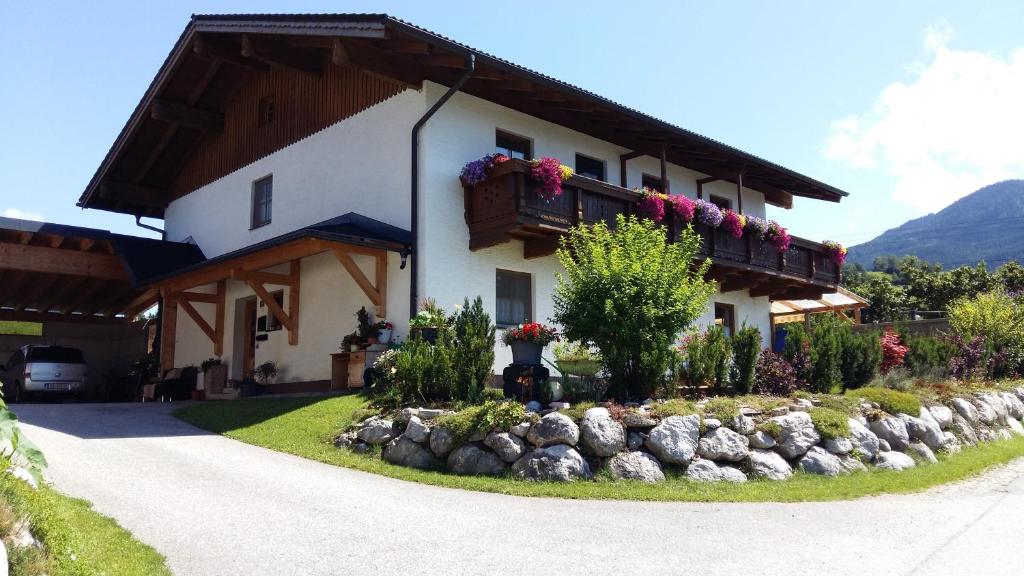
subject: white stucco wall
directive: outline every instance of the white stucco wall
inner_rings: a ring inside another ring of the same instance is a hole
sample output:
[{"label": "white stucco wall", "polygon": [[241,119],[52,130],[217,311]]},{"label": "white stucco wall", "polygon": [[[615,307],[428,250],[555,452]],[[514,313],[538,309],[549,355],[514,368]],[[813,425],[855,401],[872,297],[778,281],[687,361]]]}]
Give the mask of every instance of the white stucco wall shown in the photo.
[{"label": "white stucco wall", "polygon": [[[405,229],[409,229],[409,207],[410,173],[409,131],[423,110],[423,92],[407,90],[389,99],[231,173],[172,202],[164,213],[167,240],[180,241],[192,237],[207,257],[212,257],[272,238],[350,212],[355,212]],[[250,231],[252,182],[271,174],[273,178],[272,223]]]}]

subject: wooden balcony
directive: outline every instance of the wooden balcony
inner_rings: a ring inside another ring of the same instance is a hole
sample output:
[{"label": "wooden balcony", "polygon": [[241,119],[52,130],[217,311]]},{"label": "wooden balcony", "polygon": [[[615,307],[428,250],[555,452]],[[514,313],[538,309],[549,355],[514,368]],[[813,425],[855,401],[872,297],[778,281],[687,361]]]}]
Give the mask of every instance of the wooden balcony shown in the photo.
[{"label": "wooden balcony", "polygon": [[[470,231],[470,250],[476,250],[518,239],[524,241],[524,257],[533,258],[552,254],[557,247],[559,238],[573,226],[605,220],[613,225],[617,214],[632,214],[640,197],[637,192],[581,176],[575,176],[563,184],[563,194],[549,202],[537,193],[538,185],[531,179],[529,162],[519,160],[510,160],[495,167],[488,180],[465,188],[465,217]],[[789,250],[781,254],[768,242],[747,235],[737,239],[721,228],[716,229],[694,222],[694,230],[703,238],[701,254],[712,259],[712,267],[709,276],[720,283],[722,291],[749,290],[751,295],[790,299],[819,297],[821,293],[835,291],[842,273],[820,244],[794,237]],[[685,224],[669,218],[665,221],[668,241],[674,241]]]}]

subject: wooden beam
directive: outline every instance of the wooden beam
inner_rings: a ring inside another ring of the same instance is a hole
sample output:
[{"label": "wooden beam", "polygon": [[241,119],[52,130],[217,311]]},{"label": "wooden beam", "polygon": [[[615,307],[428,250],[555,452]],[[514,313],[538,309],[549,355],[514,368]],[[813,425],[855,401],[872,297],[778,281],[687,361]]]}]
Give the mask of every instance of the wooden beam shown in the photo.
[{"label": "wooden beam", "polygon": [[387,309],[386,305],[387,299],[387,276],[388,268],[387,259],[388,257],[387,252],[381,252],[376,258],[375,278],[377,291],[380,295],[380,303],[376,305],[377,318],[387,318]]},{"label": "wooden beam", "polygon": [[180,307],[195,323],[206,336],[210,339],[212,343],[216,343],[216,335],[215,330],[188,300],[177,300],[176,302]]},{"label": "wooden beam", "polygon": [[211,133],[222,133],[224,126],[224,117],[222,113],[166,100],[154,100],[150,110],[152,118]]},{"label": "wooden beam", "polygon": [[123,306],[122,310],[129,319],[133,318],[155,304],[158,300],[160,296],[158,290],[150,289],[141,293],[135,298]]},{"label": "wooden beam", "polygon": [[231,271],[231,279],[242,281],[255,281],[263,284],[291,286],[298,281],[294,274],[282,274],[257,271],[251,271],[239,269],[235,269]]},{"label": "wooden beam", "polygon": [[269,71],[269,66],[259,61],[241,56],[240,46],[228,40],[208,35],[198,34],[193,41],[193,52],[200,57],[210,60],[225,62],[254,72],[265,72]]},{"label": "wooden beam", "polygon": [[114,255],[98,253],[85,253],[77,251],[39,246],[0,243],[0,260],[5,268],[34,272],[61,274],[126,281],[130,279],[120,259]]},{"label": "wooden beam", "polygon": [[559,245],[559,237],[555,236],[549,236],[547,237],[526,239],[523,244],[524,258],[529,259],[537,258],[547,256],[555,253]]},{"label": "wooden beam", "polygon": [[274,316],[287,330],[291,331],[296,328],[292,318],[281,308],[273,297],[260,283],[253,281],[247,281],[247,283],[257,296],[267,307]]},{"label": "wooden beam", "polygon": [[91,300],[98,297],[101,291],[111,291],[113,287],[110,282],[100,279],[95,279],[89,287],[79,290],[77,295],[67,301],[60,309],[61,314],[66,315],[74,312]]},{"label": "wooden beam", "polygon": [[292,279],[289,285],[288,296],[288,312],[293,321],[293,327],[288,333],[288,340],[290,345],[297,345],[298,341],[300,294],[300,283],[301,261],[297,259],[290,262],[289,267],[289,274]]},{"label": "wooden beam", "polygon": [[284,44],[276,42],[261,42],[249,34],[241,34],[241,53],[243,57],[253,59],[269,65],[293,70],[313,76],[319,77],[322,73],[322,60],[318,53],[289,47]]},{"label": "wooden beam", "polygon": [[161,328],[160,363],[161,374],[167,370],[173,368],[175,352],[176,340],[177,304],[173,301],[163,301],[160,318]]},{"label": "wooden beam", "polygon": [[226,281],[217,282],[217,297],[214,328],[215,332],[214,349],[214,355],[218,357],[223,355],[225,328],[226,300]]},{"label": "wooden beam", "polygon": [[336,247],[333,252],[338,260],[374,305],[378,306],[382,305],[383,301],[382,295],[365,276],[362,271],[344,248]]},{"label": "wooden beam", "polygon": [[36,303],[39,297],[60,281],[64,280],[63,276],[51,275],[32,284],[27,293],[17,298],[18,302],[14,307],[15,312],[22,312]]},{"label": "wooden beam", "polygon": [[45,323],[48,322],[55,322],[81,324],[104,324],[104,325],[125,323],[126,319],[95,316],[67,315],[34,311],[18,311],[10,309],[0,309],[0,321],[35,322]]},{"label": "wooden beam", "polygon": [[168,293],[168,297],[178,301],[182,301],[208,303],[217,303],[218,299],[217,294],[185,291]]},{"label": "wooden beam", "polygon": [[163,209],[168,203],[167,194],[165,190],[128,183],[111,181],[107,180],[100,183],[100,198],[115,200],[123,200],[132,204]]}]

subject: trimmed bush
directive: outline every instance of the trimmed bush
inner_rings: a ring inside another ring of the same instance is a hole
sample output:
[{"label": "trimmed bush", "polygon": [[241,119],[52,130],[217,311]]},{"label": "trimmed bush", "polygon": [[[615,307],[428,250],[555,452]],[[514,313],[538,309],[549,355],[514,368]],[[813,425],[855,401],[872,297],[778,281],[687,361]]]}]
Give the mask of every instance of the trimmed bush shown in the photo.
[{"label": "trimmed bush", "polygon": [[882,358],[882,348],[879,335],[873,332],[855,333],[850,330],[846,330],[841,352],[841,377],[843,389],[847,390],[860,388],[867,385],[878,373]]},{"label": "trimmed bush", "polygon": [[697,414],[699,412],[693,402],[682,399],[671,399],[660,403],[656,402],[650,406],[650,412],[654,415],[660,418],[665,418],[671,416],[684,416]]},{"label": "trimmed bush", "polygon": [[810,408],[809,414],[815,427],[824,439],[832,439],[848,437],[850,433],[848,418],[847,414],[833,409],[821,407]]},{"label": "trimmed bush", "polygon": [[866,387],[853,391],[847,392],[847,395],[856,398],[861,398],[878,404],[882,410],[891,414],[904,413],[916,417],[920,412],[921,405],[919,399],[911,394],[879,387]]},{"label": "trimmed bush", "polygon": [[523,405],[514,401],[505,401],[501,402],[489,401],[480,405],[468,407],[454,414],[442,416],[437,419],[437,425],[446,428],[460,442],[464,442],[478,431],[488,432],[495,430],[505,431],[522,422],[525,417],[525,410]]},{"label": "trimmed bush", "polygon": [[761,335],[758,328],[743,326],[731,339],[731,346],[733,353],[733,376],[732,380],[734,392],[738,394],[747,394],[754,388],[755,370],[761,349]]},{"label": "trimmed bush", "polygon": [[919,336],[906,334],[901,336],[909,350],[904,357],[904,365],[913,376],[930,380],[940,380],[947,375],[950,361],[956,353],[956,346],[945,338],[930,336]]},{"label": "trimmed bush", "polygon": [[729,339],[725,335],[723,329],[718,326],[711,326],[706,332],[689,335],[681,347],[680,364],[678,372],[683,375],[689,385],[693,387],[709,386],[713,388],[716,393],[720,393],[728,380],[730,369],[731,352]]},{"label": "trimmed bush", "polygon": [[491,379],[495,355],[494,351],[495,341],[495,327],[488,313],[484,310],[481,299],[478,295],[471,305],[466,298],[462,308],[450,320],[453,333],[452,356],[455,378],[454,400],[476,402],[482,400],[482,394]]}]

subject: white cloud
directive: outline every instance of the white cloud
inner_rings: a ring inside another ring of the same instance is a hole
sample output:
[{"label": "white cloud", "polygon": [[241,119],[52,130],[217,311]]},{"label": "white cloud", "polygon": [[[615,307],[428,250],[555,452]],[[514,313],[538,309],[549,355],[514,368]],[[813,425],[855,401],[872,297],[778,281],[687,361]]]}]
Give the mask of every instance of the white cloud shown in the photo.
[{"label": "white cloud", "polygon": [[41,213],[24,211],[16,208],[5,208],[2,213],[4,217],[21,219],[39,221],[45,221],[45,219]]},{"label": "white cloud", "polygon": [[1024,156],[1021,143],[1024,136],[1024,48],[1019,48],[1006,59],[980,52],[955,50],[948,46],[955,32],[944,22],[925,29],[923,41],[927,56],[926,60],[912,67],[910,81],[897,81],[885,87],[870,110],[834,121],[825,149],[825,156],[863,169],[882,169],[894,178],[893,199],[924,212],[939,210],[959,198],[987,184],[1013,177],[1024,177]]}]

